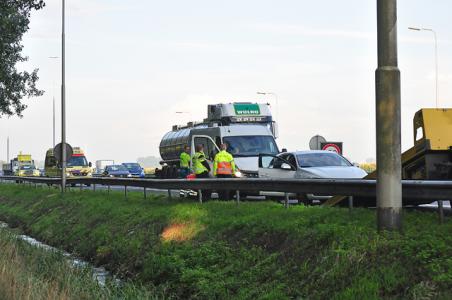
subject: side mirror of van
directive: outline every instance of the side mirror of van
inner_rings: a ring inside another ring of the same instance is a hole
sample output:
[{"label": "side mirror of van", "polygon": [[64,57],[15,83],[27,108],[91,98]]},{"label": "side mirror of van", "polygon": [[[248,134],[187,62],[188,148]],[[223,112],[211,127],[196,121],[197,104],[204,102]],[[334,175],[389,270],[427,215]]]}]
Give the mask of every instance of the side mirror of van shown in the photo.
[{"label": "side mirror of van", "polygon": [[88,165],[90,167],[92,167],[92,163],[90,161]]}]

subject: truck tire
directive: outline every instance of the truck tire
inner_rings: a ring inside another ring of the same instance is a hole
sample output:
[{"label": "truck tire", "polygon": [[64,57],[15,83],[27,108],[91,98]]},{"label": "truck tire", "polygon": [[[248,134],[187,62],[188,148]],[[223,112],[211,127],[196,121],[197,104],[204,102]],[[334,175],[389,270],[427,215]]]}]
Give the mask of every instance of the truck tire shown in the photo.
[{"label": "truck tire", "polygon": [[161,179],[167,179],[168,177],[168,166],[163,166],[161,173]]},{"label": "truck tire", "polygon": [[171,176],[172,174],[171,178],[176,179],[180,176],[178,176],[178,171],[179,171],[177,167],[176,166],[172,166],[172,171]]},{"label": "truck tire", "polygon": [[173,166],[168,166],[167,170],[168,168],[167,174],[167,178],[170,179],[174,178],[174,171]]}]

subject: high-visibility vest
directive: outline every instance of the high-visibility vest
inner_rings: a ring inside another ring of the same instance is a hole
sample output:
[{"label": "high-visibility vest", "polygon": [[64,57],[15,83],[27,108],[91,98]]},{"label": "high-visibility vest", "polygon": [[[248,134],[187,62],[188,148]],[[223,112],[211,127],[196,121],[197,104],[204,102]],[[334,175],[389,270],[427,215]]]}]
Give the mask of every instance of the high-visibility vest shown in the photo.
[{"label": "high-visibility vest", "polygon": [[185,152],[182,152],[180,155],[180,167],[183,168],[189,168],[190,161],[191,159],[190,155]]},{"label": "high-visibility vest", "polygon": [[194,172],[196,174],[200,174],[205,172],[209,170],[201,163],[204,162],[206,160],[203,152],[196,152],[193,157],[192,159]]},{"label": "high-visibility vest", "polygon": [[235,165],[233,157],[231,154],[224,150],[223,150],[216,154],[214,161],[214,168],[213,166],[214,175],[232,175],[235,171]]}]

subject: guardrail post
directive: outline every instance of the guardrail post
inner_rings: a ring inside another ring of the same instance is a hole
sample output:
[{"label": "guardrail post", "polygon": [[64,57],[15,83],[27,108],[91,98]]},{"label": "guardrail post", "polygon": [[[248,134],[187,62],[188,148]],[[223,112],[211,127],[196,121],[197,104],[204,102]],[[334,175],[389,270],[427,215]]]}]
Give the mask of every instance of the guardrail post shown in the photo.
[{"label": "guardrail post", "polygon": [[202,190],[198,190],[198,199],[201,204],[203,203],[202,198]]},{"label": "guardrail post", "polygon": [[236,200],[237,206],[239,204],[240,200],[240,191],[238,190],[236,190]]},{"label": "guardrail post", "polygon": [[144,198],[145,199],[147,199],[147,193],[146,188],[145,186],[143,190]]},{"label": "guardrail post", "polygon": [[93,184],[93,190],[95,193],[96,189],[96,184]]},{"label": "guardrail post", "polygon": [[349,211],[350,213],[353,208],[353,196],[349,196],[348,199]]},{"label": "guardrail post", "polygon": [[110,192],[110,185],[108,185],[107,188],[107,194],[111,193]]},{"label": "guardrail post", "polygon": [[285,193],[285,196],[284,205],[286,209],[289,207],[289,194],[287,193]]},{"label": "guardrail post", "polygon": [[437,201],[438,205],[438,211],[440,224],[443,224],[444,222],[444,213],[443,204],[443,200],[439,200]]},{"label": "guardrail post", "polygon": [[168,199],[172,199],[171,190],[172,189],[168,189]]},{"label": "guardrail post", "polygon": [[124,191],[125,199],[127,199],[127,185],[124,186]]}]

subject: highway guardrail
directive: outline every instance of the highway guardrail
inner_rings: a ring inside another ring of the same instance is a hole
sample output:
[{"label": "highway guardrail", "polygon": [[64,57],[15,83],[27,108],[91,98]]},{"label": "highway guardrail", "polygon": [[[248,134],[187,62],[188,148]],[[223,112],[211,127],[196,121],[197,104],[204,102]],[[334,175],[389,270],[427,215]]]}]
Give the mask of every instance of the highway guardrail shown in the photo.
[{"label": "highway guardrail", "polygon": [[[67,185],[95,185],[137,187],[167,190],[225,190],[253,192],[277,192],[303,194],[311,194],[327,196],[333,196],[337,195],[359,197],[376,197],[376,180],[354,179],[278,179],[244,178],[216,179],[218,178],[186,180],[188,179],[153,179],[131,178],[85,177],[67,178]],[[402,180],[402,186],[403,198],[419,201],[424,201],[447,200],[452,199],[452,181],[414,180]],[[61,185],[60,178],[37,177],[0,176],[0,181],[16,181],[54,185]]]}]

